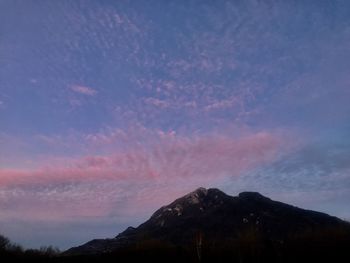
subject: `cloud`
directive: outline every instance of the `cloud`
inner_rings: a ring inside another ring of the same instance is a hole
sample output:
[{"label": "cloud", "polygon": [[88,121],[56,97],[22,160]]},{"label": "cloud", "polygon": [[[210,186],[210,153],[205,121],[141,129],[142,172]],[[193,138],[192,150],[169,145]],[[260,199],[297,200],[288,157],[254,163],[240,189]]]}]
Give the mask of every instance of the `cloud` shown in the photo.
[{"label": "cloud", "polygon": [[250,171],[244,172],[241,177],[231,177],[223,187],[229,193],[234,193],[248,189],[255,191],[261,191],[272,198],[306,208],[321,211],[345,218],[349,218],[350,214],[347,208],[347,201],[350,195],[350,144],[346,142],[346,135],[340,139],[335,139],[334,134],[330,140],[323,137],[315,139],[310,139],[301,143],[295,148],[266,166],[261,166]]},{"label": "cloud", "polygon": [[163,100],[161,100],[156,98],[148,97],[150,98],[145,98],[144,101],[146,104],[156,106],[154,107],[162,108],[166,108],[170,106],[169,103]]},{"label": "cloud", "polygon": [[66,158],[66,162],[55,165],[45,165],[34,171],[10,169],[1,169],[0,186],[35,184],[41,184],[72,181],[83,181],[87,179],[109,179],[116,180],[125,179],[130,180],[142,178],[170,178],[187,177],[191,178],[196,177],[217,177],[221,175],[237,175],[243,170],[251,168],[273,159],[279,146],[280,139],[268,133],[258,133],[253,135],[235,139],[224,136],[208,136],[189,138],[176,136],[174,132],[165,133],[161,132],[158,137],[159,142],[148,147],[136,146],[128,151],[115,152],[105,156],[90,155],[78,158]]},{"label": "cloud", "polygon": [[[268,133],[258,133],[244,136],[240,138],[232,138],[220,135],[185,137],[178,136],[172,132],[160,134],[156,143],[146,146],[137,146],[127,151],[116,151],[107,155],[88,155],[77,158],[66,159],[66,162],[55,165],[44,165],[40,168],[32,170],[4,169],[0,170],[0,206],[6,218],[24,216],[29,219],[47,218],[49,220],[69,220],[73,217],[107,217],[117,211],[119,215],[127,216],[132,215],[142,216],[175,197],[199,186],[211,186],[216,185],[226,178],[240,176],[243,172],[274,161],[278,156],[282,141],[278,136]],[[52,207],[56,208],[52,215]]]},{"label": "cloud", "polygon": [[231,108],[237,104],[239,104],[238,100],[235,98],[229,98],[231,99],[227,99],[215,101],[205,107],[205,110],[209,111],[214,110],[221,110]]},{"label": "cloud", "polygon": [[[287,155],[283,158],[271,164],[268,168],[258,171],[261,175],[261,178],[265,178],[269,185],[276,188],[285,190],[305,192],[326,190],[337,191],[343,188],[349,189],[350,183],[350,165],[349,161],[350,155],[350,144],[342,141],[336,141],[330,142],[323,138],[323,142],[319,139],[304,144],[303,146]],[[276,174],[280,175],[277,177],[273,176]]]},{"label": "cloud", "polygon": [[86,86],[76,85],[72,85],[71,88],[71,90],[77,93],[78,93],[89,96],[93,96],[97,94],[97,91],[94,89]]}]

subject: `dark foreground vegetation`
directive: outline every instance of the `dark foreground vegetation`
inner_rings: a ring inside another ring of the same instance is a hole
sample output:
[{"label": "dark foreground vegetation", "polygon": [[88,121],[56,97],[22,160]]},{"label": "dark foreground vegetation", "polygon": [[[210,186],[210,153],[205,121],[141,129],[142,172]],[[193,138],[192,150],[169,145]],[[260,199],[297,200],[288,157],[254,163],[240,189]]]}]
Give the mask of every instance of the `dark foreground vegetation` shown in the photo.
[{"label": "dark foreground vegetation", "polygon": [[6,237],[0,235],[0,262],[46,262],[52,259],[58,259],[61,253],[58,248],[55,248],[51,246],[43,247],[39,249],[28,249],[24,250],[19,244],[13,243]]},{"label": "dark foreground vegetation", "polygon": [[86,255],[66,256],[55,249],[51,247],[44,247],[38,250],[24,250],[19,246],[10,242],[7,238],[0,237],[0,262],[96,262],[100,263],[107,262],[213,262],[305,262],[350,262],[350,234],[348,229],[336,228],[316,232],[310,231],[305,231],[302,233],[296,233],[283,241],[279,240],[272,241],[263,238],[257,233],[253,231],[249,231],[237,238],[229,241],[213,243],[203,237],[201,243],[194,239],[192,244],[185,247],[181,246],[176,246],[163,242],[155,240],[148,240],[140,242],[132,246],[108,253],[93,255]]}]

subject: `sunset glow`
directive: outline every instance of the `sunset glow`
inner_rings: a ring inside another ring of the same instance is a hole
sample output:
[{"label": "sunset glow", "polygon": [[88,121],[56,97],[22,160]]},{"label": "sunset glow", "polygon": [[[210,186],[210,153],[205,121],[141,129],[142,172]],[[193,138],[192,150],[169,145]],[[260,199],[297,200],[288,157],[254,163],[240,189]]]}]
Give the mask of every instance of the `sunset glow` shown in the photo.
[{"label": "sunset glow", "polygon": [[8,1],[0,2],[0,232],[27,247],[38,247],[46,243],[66,248],[96,237],[107,237],[148,218],[154,210],[180,196],[199,187],[217,187],[232,195],[244,190],[261,192],[279,200],[333,214],[344,219],[350,219],[350,102],[350,3],[343,1],[160,1]]}]

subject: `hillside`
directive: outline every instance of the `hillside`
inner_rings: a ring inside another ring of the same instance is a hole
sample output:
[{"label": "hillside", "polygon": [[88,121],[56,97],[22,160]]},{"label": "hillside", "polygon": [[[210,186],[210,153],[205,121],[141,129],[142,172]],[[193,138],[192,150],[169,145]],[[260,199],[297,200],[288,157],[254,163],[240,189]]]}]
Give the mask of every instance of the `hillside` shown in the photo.
[{"label": "hillside", "polygon": [[136,228],[130,227],[113,238],[105,239],[96,239],[80,246],[69,249],[64,255],[95,255],[146,248],[150,250],[170,249],[174,248],[186,250],[190,248],[197,253],[197,257],[202,257],[204,248],[212,253],[221,250],[229,251],[231,247],[240,248],[240,253],[250,246],[249,250],[258,251],[263,254],[270,249],[276,250],[282,250],[288,246],[293,246],[304,243],[313,246],[327,247],[332,240],[336,243],[350,241],[350,224],[337,218],[320,212],[303,209],[273,200],[255,192],[244,192],[234,197],[228,195],[217,189],[210,189],[200,188],[159,209],[145,222]]}]

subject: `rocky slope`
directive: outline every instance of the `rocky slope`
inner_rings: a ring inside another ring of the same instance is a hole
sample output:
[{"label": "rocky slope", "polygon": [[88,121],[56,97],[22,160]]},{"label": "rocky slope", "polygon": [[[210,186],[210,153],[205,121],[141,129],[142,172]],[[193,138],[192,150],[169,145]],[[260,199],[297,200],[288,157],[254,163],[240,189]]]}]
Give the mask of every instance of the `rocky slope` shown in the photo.
[{"label": "rocky slope", "polygon": [[350,229],[349,223],[323,213],[303,209],[272,200],[256,192],[244,192],[235,197],[230,196],[217,189],[210,189],[200,188],[159,209],[145,222],[136,228],[130,227],[114,238],[93,240],[80,246],[71,248],[65,252],[66,255],[89,254],[95,254],[109,252],[144,242],[148,240],[156,240],[162,243],[185,247],[200,241],[213,244],[235,241],[244,237],[258,237],[263,240],[282,243],[288,238],[308,232],[317,231],[332,228],[341,228]]}]

